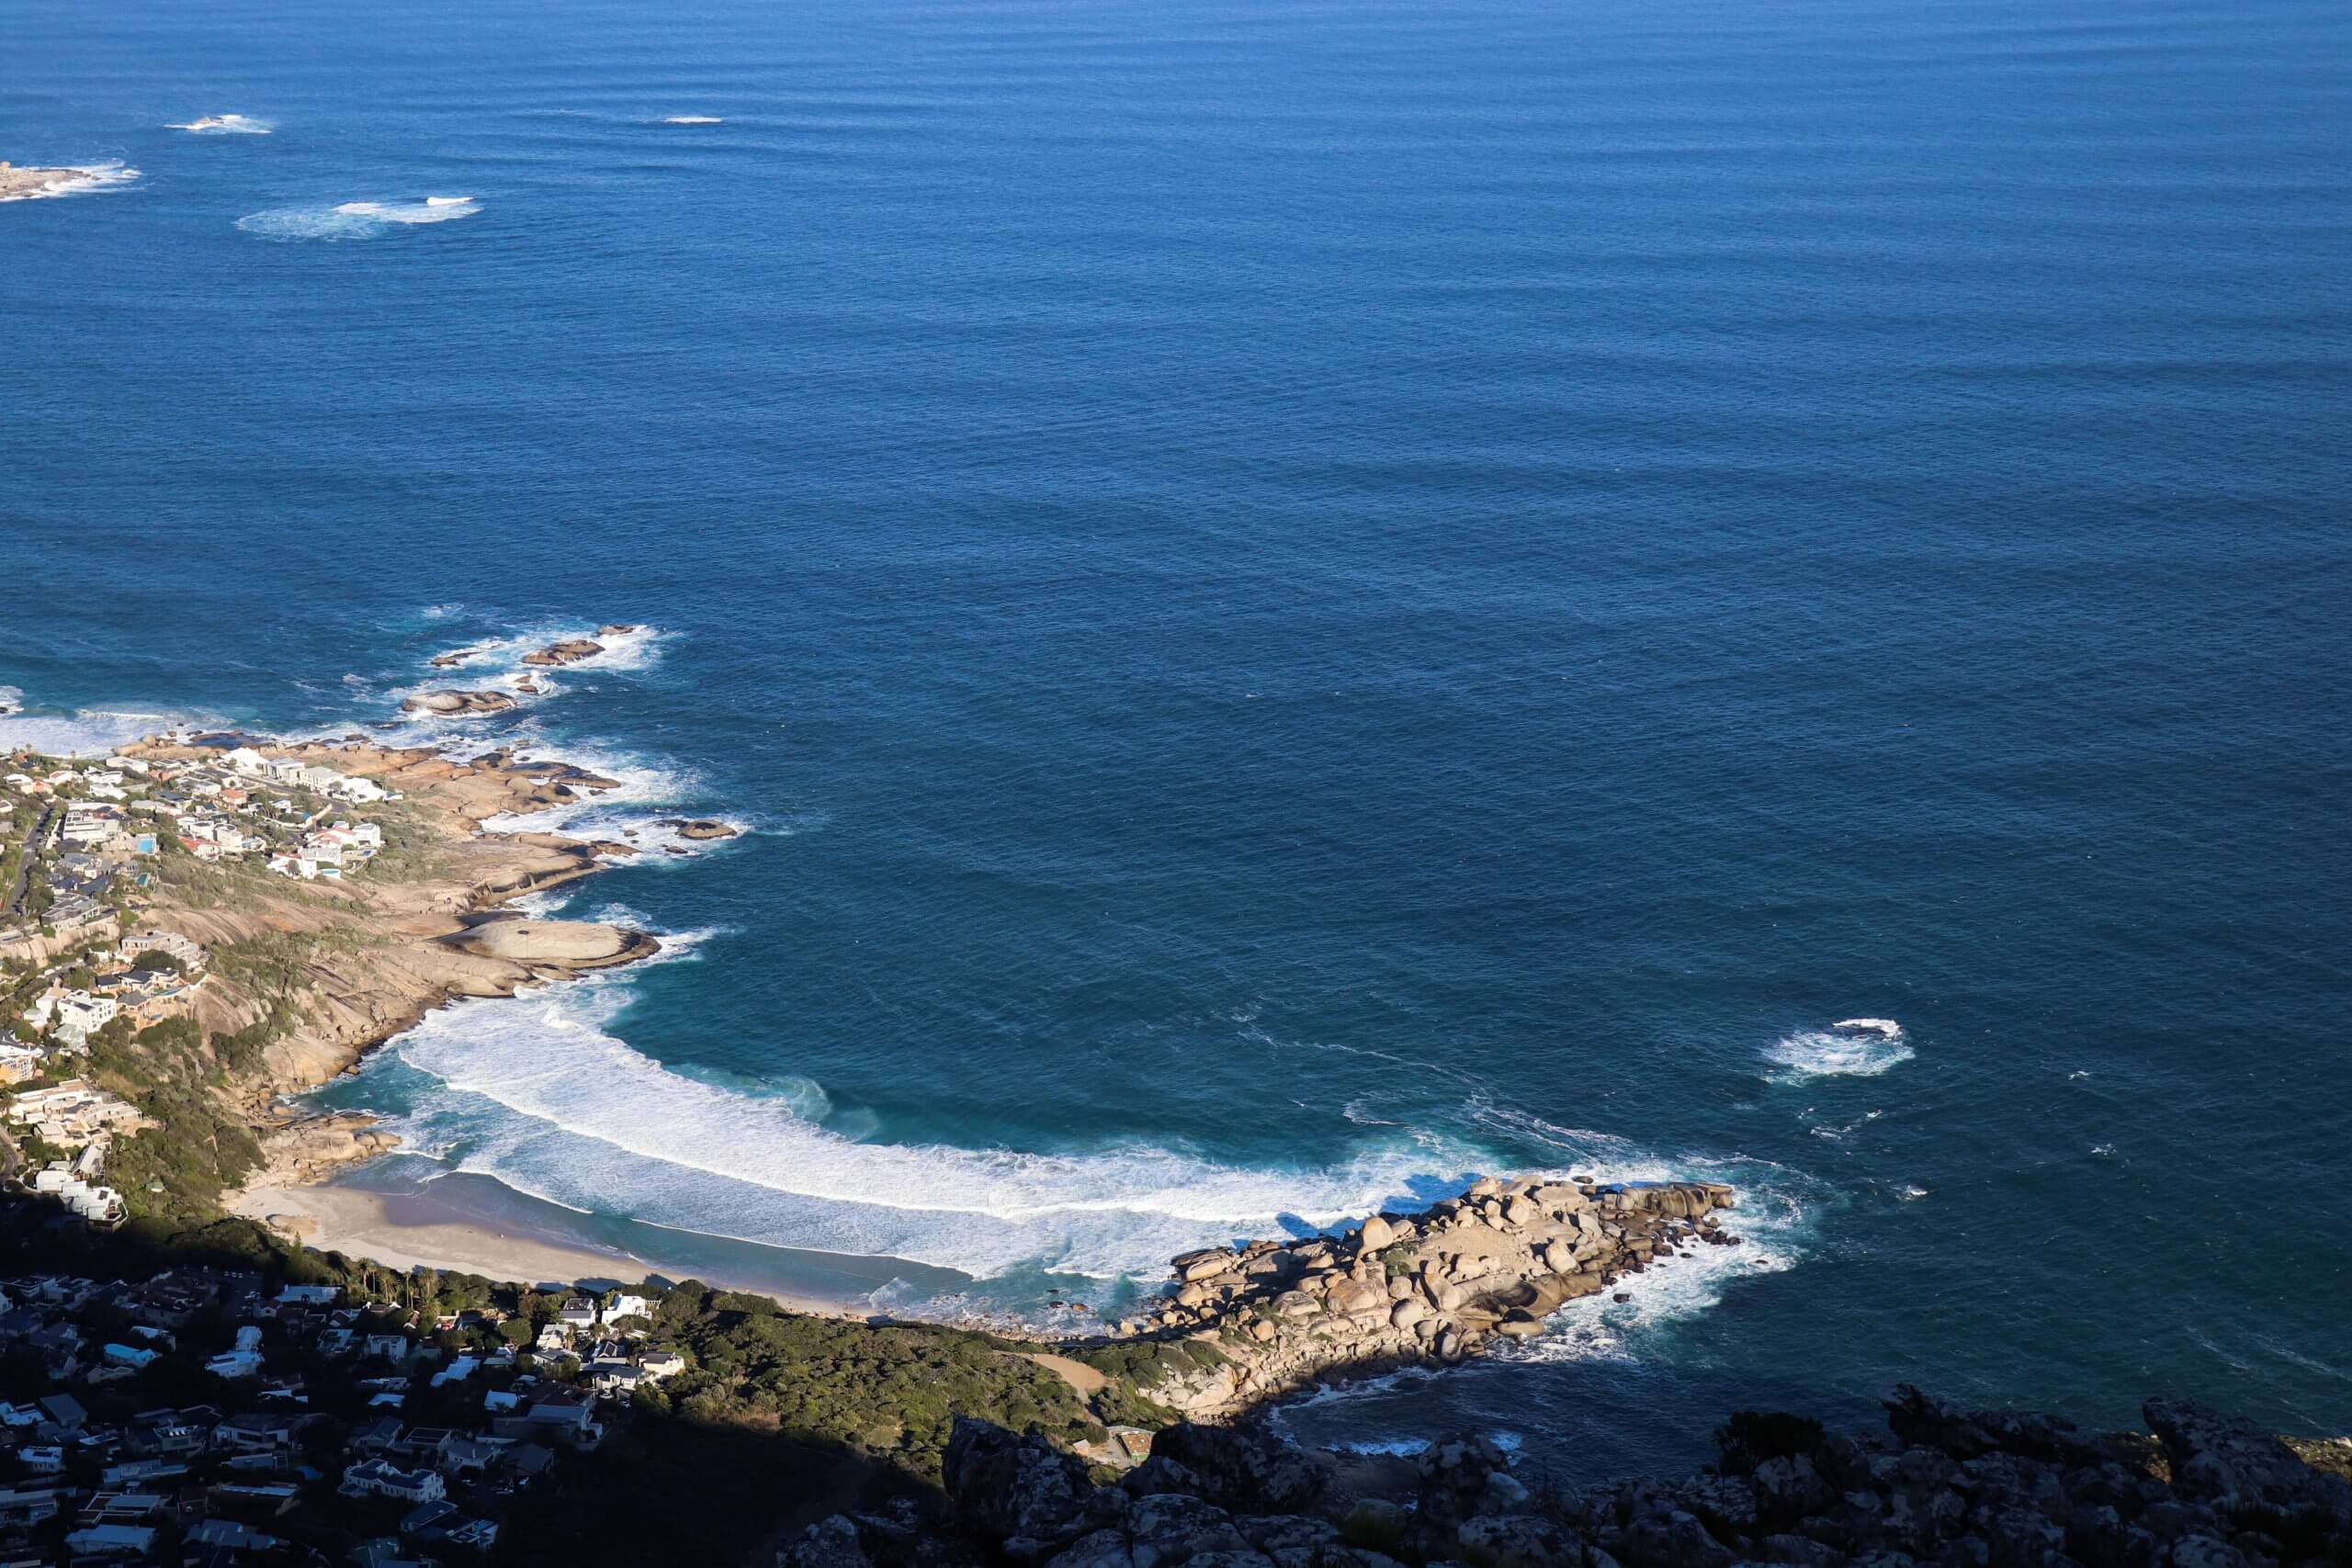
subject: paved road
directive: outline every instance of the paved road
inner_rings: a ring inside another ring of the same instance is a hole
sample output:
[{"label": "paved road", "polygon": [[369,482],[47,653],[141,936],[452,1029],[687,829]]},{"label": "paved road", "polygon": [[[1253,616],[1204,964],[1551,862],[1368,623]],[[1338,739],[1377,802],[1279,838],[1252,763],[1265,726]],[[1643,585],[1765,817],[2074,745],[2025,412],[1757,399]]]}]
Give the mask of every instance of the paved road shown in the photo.
[{"label": "paved road", "polygon": [[27,836],[15,886],[10,889],[6,904],[0,907],[9,918],[21,913],[38,856],[38,846],[50,827],[58,809],[57,802],[52,801],[44,807],[42,815]]}]

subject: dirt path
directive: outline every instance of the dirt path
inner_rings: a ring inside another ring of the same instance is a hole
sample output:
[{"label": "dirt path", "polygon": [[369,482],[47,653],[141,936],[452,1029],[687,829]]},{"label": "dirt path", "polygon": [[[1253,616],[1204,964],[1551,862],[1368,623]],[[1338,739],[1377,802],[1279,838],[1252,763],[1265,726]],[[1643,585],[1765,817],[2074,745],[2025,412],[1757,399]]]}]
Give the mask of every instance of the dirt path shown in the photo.
[{"label": "dirt path", "polygon": [[1104,1374],[1093,1368],[1067,1357],[1044,1352],[1010,1352],[1058,1374],[1084,1399],[1089,1401],[1105,1387],[1107,1380]]}]

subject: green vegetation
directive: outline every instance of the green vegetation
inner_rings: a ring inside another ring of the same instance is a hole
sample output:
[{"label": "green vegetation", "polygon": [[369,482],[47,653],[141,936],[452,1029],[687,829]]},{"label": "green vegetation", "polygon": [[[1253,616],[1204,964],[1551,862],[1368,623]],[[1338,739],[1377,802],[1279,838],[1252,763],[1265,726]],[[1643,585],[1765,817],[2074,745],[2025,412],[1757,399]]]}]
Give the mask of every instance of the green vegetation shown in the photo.
[{"label": "green vegetation", "polygon": [[1069,1351],[1070,1358],[1142,1391],[1150,1391],[1170,1379],[1211,1371],[1228,1363],[1229,1359],[1212,1345],[1189,1339],[1123,1343]]},{"label": "green vegetation", "polygon": [[785,1315],[769,1299],[707,1291],[691,1280],[665,1293],[654,1313],[655,1338],[685,1355],[690,1368],[639,1400],[699,1422],[746,1424],[810,1441],[833,1443],[893,1462],[926,1478],[934,1477],[956,1413],[982,1414],[1014,1430],[1036,1430],[1063,1442],[1103,1433],[1067,1381],[1024,1359],[1007,1353],[1006,1342],[984,1334],[933,1325],[872,1325],[833,1319]]},{"label": "green vegetation", "polygon": [[[90,1040],[87,1077],[134,1103],[155,1125],[113,1140],[106,1159],[107,1181],[122,1192],[131,1213],[192,1223],[217,1215],[220,1191],[236,1185],[260,1162],[260,1149],[249,1128],[214,1092],[218,1075],[208,1071],[198,1026],[190,1017],[169,1020],[132,1035],[128,1016],[116,1019]],[[157,1181],[162,1191],[148,1190]]]}]

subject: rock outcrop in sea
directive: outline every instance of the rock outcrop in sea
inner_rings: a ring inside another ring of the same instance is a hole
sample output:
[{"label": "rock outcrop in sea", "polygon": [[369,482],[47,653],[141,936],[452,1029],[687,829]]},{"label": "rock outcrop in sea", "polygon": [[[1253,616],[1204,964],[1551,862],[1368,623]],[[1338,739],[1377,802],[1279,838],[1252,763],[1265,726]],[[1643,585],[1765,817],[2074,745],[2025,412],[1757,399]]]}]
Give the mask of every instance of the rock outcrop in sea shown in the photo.
[{"label": "rock outcrop in sea", "polygon": [[658,819],[655,825],[674,830],[681,839],[696,841],[723,840],[738,836],[741,829],[721,820],[711,818],[666,818]]},{"label": "rock outcrop in sea", "polygon": [[1849,1568],[2279,1568],[2352,1562],[2352,1483],[2312,1467],[2263,1428],[2184,1399],[2154,1398],[2143,1407],[2149,1436],[2096,1437],[2056,1416],[1964,1410],[1905,1386],[1888,1398],[1885,1435],[1837,1437],[1805,1416],[1741,1413],[1717,1431],[1718,1461],[1695,1476],[1628,1480],[1565,1492],[1521,1474],[1497,1444],[1475,1433],[1442,1438],[1408,1461],[1380,1462],[1301,1449],[1260,1424],[1171,1427],[1159,1434],[1150,1459],[1114,1483],[1098,1484],[1082,1461],[1037,1438],[959,1419],[944,1462],[944,1513],[834,1514],[778,1553],[779,1568],[952,1568],[980,1562],[1061,1568],[1363,1568],[1449,1562],[1514,1568],[1731,1568],[1751,1562]]},{"label": "rock outcrop in sea", "polygon": [[481,716],[509,710],[516,706],[516,697],[507,694],[494,691],[438,690],[403,699],[401,709],[404,713],[448,716]]},{"label": "rock outcrop in sea", "polygon": [[593,657],[605,651],[604,646],[589,638],[571,638],[560,640],[524,655],[521,662],[526,665],[540,667],[562,666]]},{"label": "rock outcrop in sea", "polygon": [[1218,1353],[1215,1364],[1155,1388],[1152,1397],[1193,1418],[1216,1418],[1309,1385],[1336,1372],[1368,1375],[1408,1365],[1454,1362],[1499,1339],[1533,1337],[1550,1313],[1698,1246],[1738,1246],[1719,1217],[1735,1201],[1732,1188],[1713,1182],[1602,1183],[1582,1176],[1569,1180],[1506,1182],[1489,1177],[1421,1213],[1377,1215],[1342,1235],[1195,1252],[1175,1258],[1176,1288],[1149,1314],[1125,1325],[1131,1336],[1178,1337],[1209,1345]]}]

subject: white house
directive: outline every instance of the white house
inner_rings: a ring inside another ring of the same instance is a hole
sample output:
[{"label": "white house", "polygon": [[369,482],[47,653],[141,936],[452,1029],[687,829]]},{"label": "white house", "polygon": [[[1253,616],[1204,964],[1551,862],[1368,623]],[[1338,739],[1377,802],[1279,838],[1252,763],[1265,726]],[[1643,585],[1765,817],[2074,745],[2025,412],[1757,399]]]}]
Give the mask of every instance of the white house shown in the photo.
[{"label": "white house", "polygon": [[251,1349],[237,1349],[217,1355],[209,1359],[206,1364],[208,1371],[225,1379],[239,1379],[256,1376],[262,1369],[263,1358],[257,1351]]},{"label": "white house", "polygon": [[95,996],[76,990],[66,993],[56,1004],[53,1032],[70,1043],[79,1045],[114,1019],[121,1010],[120,1004],[110,998]]},{"label": "white house", "polygon": [[340,1490],[347,1496],[382,1495],[412,1503],[434,1501],[445,1497],[446,1490],[442,1478],[431,1470],[404,1471],[381,1460],[367,1460],[346,1469]]},{"label": "white house", "polygon": [[625,1292],[616,1292],[604,1312],[604,1321],[608,1324],[628,1317],[650,1317],[651,1310],[650,1303],[643,1296]]},{"label": "white house", "polygon": [[248,747],[240,746],[226,753],[222,760],[232,770],[242,775],[252,777],[268,776],[271,765],[260,753]]},{"label": "white house", "polygon": [[148,952],[164,952],[190,968],[201,968],[206,962],[206,951],[200,944],[180,933],[159,931],[152,931],[122,938],[118,950],[126,957],[132,958]]}]

